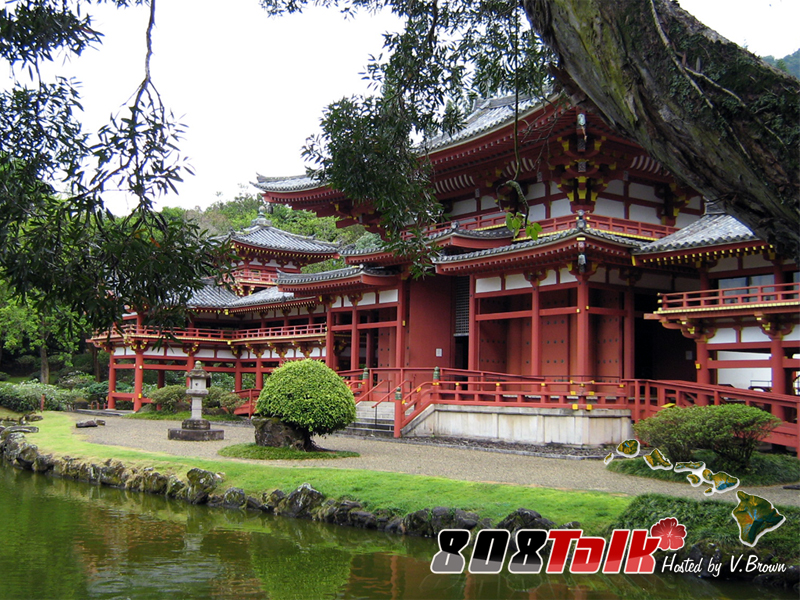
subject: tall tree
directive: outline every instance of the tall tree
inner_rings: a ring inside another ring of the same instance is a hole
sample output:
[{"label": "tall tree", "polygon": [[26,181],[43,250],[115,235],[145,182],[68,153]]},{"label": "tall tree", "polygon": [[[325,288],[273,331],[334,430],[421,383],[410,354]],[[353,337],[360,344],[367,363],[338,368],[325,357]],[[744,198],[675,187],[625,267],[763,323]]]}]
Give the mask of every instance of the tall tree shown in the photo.
[{"label": "tall tree", "polygon": [[87,330],[85,321],[79,314],[63,308],[56,310],[40,310],[34,293],[24,300],[10,295],[6,284],[0,284],[0,350],[30,350],[38,353],[40,361],[40,382],[49,383],[50,373],[50,359],[54,352],[67,357],[75,353],[81,340],[85,335]]},{"label": "tall tree", "polygon": [[[184,129],[166,108],[150,74],[156,0],[112,0],[120,9],[132,4],[150,4],[150,19],[144,35],[143,75],[126,108],[92,136],[83,130],[78,117],[81,107],[76,82],[57,77],[48,82],[40,70],[42,63],[75,55],[99,43],[101,34],[94,30],[86,8],[91,2],[76,0],[19,0],[7,2],[0,12],[0,57],[9,67],[11,81],[0,93],[0,274],[20,297],[31,296],[45,312],[60,306],[84,313],[94,326],[103,327],[120,318],[128,305],[155,315],[173,311],[201,285],[201,277],[216,274],[213,253],[223,251],[200,236],[198,228],[181,220],[164,218],[153,210],[153,200],[161,193],[175,188],[189,168],[176,149]],[[103,200],[112,189],[130,194],[139,201],[132,213],[119,219],[106,211]]]},{"label": "tall tree", "polygon": [[800,259],[800,80],[771,66],[703,25],[674,2],[666,0],[522,0],[532,25],[559,58],[553,72],[576,104],[588,106],[600,112],[611,125],[644,147],[676,176],[712,200],[722,201],[726,208],[784,254]]},{"label": "tall tree", "polygon": [[[708,29],[670,0],[494,0],[477,3],[466,0],[423,0],[416,2],[365,0],[261,0],[271,14],[299,12],[308,4],[335,6],[346,13],[387,6],[404,20],[404,31],[386,36],[387,59],[376,58],[367,70],[382,92],[372,98],[347,98],[330,106],[323,116],[323,135],[311,140],[305,153],[316,163],[315,175],[357,200],[375,200],[388,226],[399,230],[411,216],[420,224],[435,218],[424,160],[409,140],[457,126],[469,97],[506,91],[528,94],[546,90],[545,66],[574,103],[597,111],[620,132],[638,142],[680,179],[713,200],[718,200],[780,251],[797,260],[800,256],[800,81],[772,67]],[[409,198],[420,199],[409,206]]]}]

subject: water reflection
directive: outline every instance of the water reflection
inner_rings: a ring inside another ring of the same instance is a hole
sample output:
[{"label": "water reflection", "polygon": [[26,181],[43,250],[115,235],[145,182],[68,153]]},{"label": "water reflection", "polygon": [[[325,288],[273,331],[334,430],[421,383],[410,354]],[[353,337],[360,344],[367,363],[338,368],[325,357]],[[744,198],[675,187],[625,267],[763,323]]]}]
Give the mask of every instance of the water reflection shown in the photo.
[{"label": "water reflection", "polygon": [[436,548],[431,541],[267,516],[255,512],[217,510],[190,506],[164,498],[81,484],[19,471],[3,466],[0,470],[0,514],[4,515],[0,548],[0,597],[5,598],[264,598],[272,600],[317,599],[517,599],[613,599],[794,597],[790,594],[764,592],[739,585],[712,583],[694,579],[615,575],[564,576],[474,575],[445,576],[432,574],[428,566]]}]

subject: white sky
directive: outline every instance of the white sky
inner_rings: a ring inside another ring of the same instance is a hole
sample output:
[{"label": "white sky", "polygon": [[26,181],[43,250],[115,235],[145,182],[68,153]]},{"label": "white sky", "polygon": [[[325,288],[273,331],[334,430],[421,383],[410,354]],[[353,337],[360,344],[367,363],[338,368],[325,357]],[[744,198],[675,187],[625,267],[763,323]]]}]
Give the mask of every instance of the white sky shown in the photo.
[{"label": "white sky", "polygon": [[[257,172],[271,177],[304,173],[301,149],[307,137],[317,132],[323,107],[339,98],[368,91],[361,75],[370,55],[381,53],[383,32],[393,29],[396,22],[389,13],[346,20],[333,10],[311,10],[302,15],[269,19],[256,0],[158,0],[152,69],[154,81],[168,107],[189,127],[181,148],[196,173],[179,186],[179,194],[160,198],[160,206],[205,207],[217,199],[232,199],[243,184],[249,193]],[[98,128],[128,100],[142,78],[147,10],[142,8],[122,10],[85,5],[95,17],[94,28],[105,34],[104,45],[67,64],[58,63],[57,72],[81,80],[87,130]],[[800,48],[800,0],[680,0],[681,6],[720,34],[760,55],[782,57]],[[112,211],[123,212],[127,203],[119,197],[109,204]]]}]

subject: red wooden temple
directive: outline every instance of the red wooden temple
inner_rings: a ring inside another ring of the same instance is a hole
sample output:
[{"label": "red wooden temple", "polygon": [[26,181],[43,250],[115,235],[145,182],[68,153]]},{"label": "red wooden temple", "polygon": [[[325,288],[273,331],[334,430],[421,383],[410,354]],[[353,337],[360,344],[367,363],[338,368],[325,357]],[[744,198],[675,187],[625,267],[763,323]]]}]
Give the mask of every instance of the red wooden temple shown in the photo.
[{"label": "red wooden temple", "polygon": [[[187,371],[201,358],[208,370],[232,373],[242,394],[242,373],[254,373],[258,390],[265,374],[283,361],[309,357],[323,360],[349,380],[361,406],[392,420],[394,435],[453,435],[590,444],[614,442],[630,437],[630,422],[651,415],[665,404],[741,402],[764,408],[784,420],[768,441],[797,449],[800,432],[797,415],[800,362],[800,282],[797,265],[781,256],[732,217],[718,213],[699,194],[681,185],[637,145],[617,135],[596,116],[553,104],[525,104],[517,122],[519,147],[515,154],[513,98],[479,102],[462,132],[433,140],[430,153],[437,196],[450,220],[425,232],[439,249],[431,276],[411,279],[408,260],[381,249],[343,248],[276,230],[262,217],[232,239],[244,261],[235,266],[236,294],[209,284],[190,303],[195,318],[169,340],[142,326],[138,315],[129,315],[120,331],[94,340],[112,352],[109,403],[131,398],[137,408],[149,400],[142,394],[143,371]],[[340,218],[341,225],[358,222],[379,233],[379,217],[369,203],[358,203],[307,177],[259,178],[257,184],[265,200]],[[537,240],[514,234],[505,226],[505,212],[513,203],[503,185],[518,170],[530,220],[543,226]],[[315,274],[300,273],[300,266],[334,256],[344,257],[347,268]],[[135,392],[126,394],[115,391],[115,374],[123,369],[134,369]]]}]

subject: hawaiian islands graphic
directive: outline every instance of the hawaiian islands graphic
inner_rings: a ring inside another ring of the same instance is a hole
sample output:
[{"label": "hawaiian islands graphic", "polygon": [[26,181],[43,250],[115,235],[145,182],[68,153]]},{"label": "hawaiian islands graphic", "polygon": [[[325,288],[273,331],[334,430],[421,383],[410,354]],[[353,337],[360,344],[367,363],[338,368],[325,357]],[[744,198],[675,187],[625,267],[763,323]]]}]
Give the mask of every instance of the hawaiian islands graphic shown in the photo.
[{"label": "hawaiian islands graphic", "polygon": [[737,521],[740,531],[740,541],[747,546],[755,546],[758,540],[763,534],[776,529],[782,525],[785,519],[774,507],[770,502],[763,498],[748,494],[741,490],[736,493],[740,501],[732,513],[733,518]]},{"label": "hawaiian islands graphic", "polygon": [[[768,500],[739,490],[737,494],[739,503],[731,514],[739,526],[740,540],[744,545],[753,547],[764,533],[775,530],[783,524],[785,519]],[[692,487],[697,487],[704,483],[712,486],[704,490],[704,495],[708,496],[725,493],[735,489],[739,486],[740,480],[723,471],[714,472],[706,468],[705,462],[679,462],[673,465],[657,447],[649,454],[641,456],[651,470],[673,470],[677,473],[688,472],[687,479]],[[607,465],[614,459],[616,454],[624,458],[636,458],[640,452],[640,445],[637,440],[631,439],[620,443],[614,452],[608,453],[603,462]]]}]

